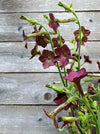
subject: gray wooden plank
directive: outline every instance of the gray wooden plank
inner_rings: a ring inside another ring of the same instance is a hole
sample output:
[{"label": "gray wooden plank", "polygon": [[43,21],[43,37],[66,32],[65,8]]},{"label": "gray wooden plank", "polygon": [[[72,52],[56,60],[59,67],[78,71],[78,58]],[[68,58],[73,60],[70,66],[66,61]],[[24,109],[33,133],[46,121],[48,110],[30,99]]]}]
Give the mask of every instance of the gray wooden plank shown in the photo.
[{"label": "gray wooden plank", "polygon": [[[44,134],[59,134],[57,133],[61,134],[60,133],[53,125],[53,121],[47,117],[43,111],[43,107],[44,108],[49,112],[55,108],[56,107],[40,106],[0,106],[0,134],[41,134],[39,133]],[[64,110],[63,112],[59,114],[60,115],[58,116],[65,115]],[[64,134],[63,132],[62,134]]]},{"label": "gray wooden plank", "polygon": [[[12,0],[0,0],[0,12],[35,12],[50,11],[63,11],[63,9],[62,8],[57,6],[57,4],[59,0],[55,0],[51,2],[51,0],[35,0],[37,1],[33,0],[29,1],[28,0],[24,0],[24,2],[21,0],[16,0],[18,1]],[[86,1],[88,0],[84,0],[81,2],[80,0],[74,1],[75,0],[70,0],[64,1],[66,0],[60,0],[63,2],[68,5],[68,4],[72,2],[73,4],[73,8],[75,8],[77,10],[100,10],[100,1],[98,0],[92,0],[92,1],[90,0]]]},{"label": "gray wooden plank", "polygon": [[[0,41],[23,41],[22,32],[23,28],[27,34],[31,33],[33,30],[33,26],[24,20],[21,20],[19,19],[20,15],[24,15],[30,18],[36,19],[38,21],[42,24],[44,24],[47,28],[47,29],[51,31],[51,30],[48,26],[48,24],[47,19],[46,21],[44,17],[43,19],[43,13],[12,13],[8,14],[0,14]],[[91,33],[89,37],[89,40],[100,40],[100,23],[97,22],[100,22],[100,12],[78,12],[77,15],[79,16],[80,24],[84,26],[91,31]],[[78,26],[74,23],[68,23],[66,24],[60,24],[60,26],[59,28],[63,37],[67,40],[69,40],[73,38],[74,37],[73,32],[78,29]],[[56,18],[58,18],[62,19],[62,17],[63,15],[63,19],[68,19],[74,16],[70,13],[55,13]]]},{"label": "gray wooden plank", "polygon": [[[60,78],[58,73],[25,73],[27,74],[23,73],[18,74],[16,73],[7,73],[2,74],[1,72],[0,77],[0,104],[30,104],[34,105],[39,104],[54,104],[53,101],[53,100],[56,96],[56,92],[51,89],[45,87],[46,84],[53,84],[54,81],[60,81]],[[87,83],[82,87],[86,90],[88,86],[89,83]],[[93,83],[97,83],[95,82],[98,80],[94,79]],[[57,84],[59,85],[54,85],[56,86],[60,86],[63,84]]]},{"label": "gray wooden plank", "polygon": [[[33,43],[29,43],[28,48],[29,49],[25,49],[24,47],[25,43],[23,42],[3,42],[1,43],[0,44],[0,72],[58,72],[57,68],[54,66],[52,66],[46,69],[43,69],[42,63],[38,60],[38,56],[37,56],[30,60],[31,54],[30,52],[32,48],[33,48],[35,44]],[[90,64],[86,63],[85,66],[88,72],[98,72],[99,70],[97,64],[96,65],[97,60],[100,60],[100,42],[88,42],[87,44],[86,42],[85,48],[83,45],[82,48],[81,55],[89,55],[91,60],[92,60],[92,64]],[[66,42],[70,48],[71,45],[67,43]],[[50,46],[47,47],[50,48]],[[42,50],[41,47],[40,50]],[[66,66],[69,67],[69,66],[70,65]]]},{"label": "gray wooden plank", "polygon": [[[58,74],[51,73],[37,73],[15,74],[2,74],[1,72],[0,77],[0,104],[49,104],[47,103],[51,104],[53,103],[53,99],[54,99],[56,95],[54,91],[45,87],[45,85],[49,83],[49,84],[56,80],[60,80]],[[48,99],[48,94],[51,97],[49,98]]]}]

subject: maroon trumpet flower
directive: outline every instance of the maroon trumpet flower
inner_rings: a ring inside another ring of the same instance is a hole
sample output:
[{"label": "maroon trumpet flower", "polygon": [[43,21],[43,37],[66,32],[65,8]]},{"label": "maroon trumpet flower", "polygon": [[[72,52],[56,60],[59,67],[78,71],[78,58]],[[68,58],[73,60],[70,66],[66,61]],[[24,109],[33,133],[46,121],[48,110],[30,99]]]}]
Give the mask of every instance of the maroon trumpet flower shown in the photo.
[{"label": "maroon trumpet flower", "polygon": [[58,93],[56,98],[54,100],[55,103],[59,105],[65,102],[65,100],[66,102],[68,98],[66,94],[67,93],[61,92],[63,93]]},{"label": "maroon trumpet flower", "polygon": [[46,47],[49,42],[49,37],[45,34],[41,35],[37,35],[36,37],[36,41],[35,39],[37,45],[42,46],[44,49]]},{"label": "maroon trumpet flower", "polygon": [[38,46],[36,44],[35,46],[31,51],[31,55],[32,55],[30,59],[32,59],[34,56],[39,55],[42,53],[38,50]]},{"label": "maroon trumpet flower", "polygon": [[67,45],[63,45],[63,46],[55,49],[56,56],[55,61],[59,61],[59,64],[61,68],[66,66],[69,62],[69,59],[71,55],[70,50]]},{"label": "maroon trumpet flower", "polygon": [[[57,38],[53,38],[52,41],[54,45],[54,47],[60,47],[60,41],[58,36]],[[63,45],[65,41],[65,40],[61,37],[61,41]]]},{"label": "maroon trumpet flower", "polygon": [[49,25],[55,32],[56,33],[57,33],[57,29],[59,26],[59,24],[56,20],[53,14],[51,13],[49,13],[50,21],[49,20]]},{"label": "maroon trumpet flower", "polygon": [[75,71],[68,70],[68,76],[64,76],[63,78],[71,82],[74,82],[76,84],[79,91],[82,96],[84,96],[84,94],[82,88],[80,84],[80,80],[86,76],[87,74],[85,68],[83,68],[78,71],[77,72]]},{"label": "maroon trumpet flower", "polygon": [[50,66],[54,66],[55,65],[54,58],[55,57],[53,52],[48,50],[43,50],[42,54],[39,58],[39,59],[43,64],[44,69],[48,68]]}]

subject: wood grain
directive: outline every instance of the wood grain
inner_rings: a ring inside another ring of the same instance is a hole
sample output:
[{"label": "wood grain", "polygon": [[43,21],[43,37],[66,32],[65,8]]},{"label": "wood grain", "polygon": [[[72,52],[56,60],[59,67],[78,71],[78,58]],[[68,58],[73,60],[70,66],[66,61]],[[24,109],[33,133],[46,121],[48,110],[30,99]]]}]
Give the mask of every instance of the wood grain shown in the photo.
[{"label": "wood grain", "polygon": [[[33,26],[24,20],[21,20],[19,19],[20,15],[24,15],[31,19],[33,19],[32,18],[36,20],[42,24],[44,24],[48,30],[52,31],[53,30],[48,27],[48,23],[47,21],[43,16],[44,13],[8,13],[10,14],[0,14],[0,38],[1,36],[0,41],[23,41],[22,32],[23,28],[24,29],[26,34],[30,34],[33,30]],[[91,33],[88,39],[91,40],[100,40],[100,16],[100,12],[79,12],[76,14],[80,17],[79,18],[81,25],[85,26],[85,28],[90,30],[91,32]],[[68,40],[72,40],[70,39],[74,38],[73,32],[78,29],[78,26],[74,23],[68,23],[66,24],[60,24],[59,30],[61,31],[61,35],[62,35],[64,39]],[[74,16],[70,13],[55,13],[55,17],[61,19],[63,15],[63,19],[68,19],[73,17]],[[45,13],[45,14],[49,14],[47,13]]]},{"label": "wood grain", "polygon": [[[56,107],[40,106],[0,106],[0,134],[40,134],[41,131],[41,134],[57,134],[59,133],[57,129],[53,126],[53,121],[47,117],[43,111],[43,109],[44,109],[49,112],[55,108]],[[59,116],[63,115],[67,115],[64,111],[63,112],[59,114]],[[62,134],[64,134],[63,132]]]},{"label": "wood grain", "polygon": [[[24,0],[24,2],[21,0],[16,0],[18,1],[12,0],[1,0],[0,3],[0,12],[37,12],[52,11],[64,11],[63,8],[59,7],[57,4],[59,0],[55,0],[51,2],[51,0],[35,0],[27,1],[29,0]],[[88,11],[89,10],[100,10],[100,1],[98,0],[92,0],[92,1],[90,0],[86,1],[88,0],[84,0],[81,2],[80,0],[74,1],[76,0],[70,0],[64,1],[66,0],[61,0],[64,4],[69,5],[72,1],[73,5],[73,8],[78,11],[84,10]]]},{"label": "wood grain", "polygon": [[[0,104],[30,104],[34,105],[45,104],[54,104],[53,101],[53,100],[56,96],[56,94],[53,90],[46,87],[44,86],[47,84],[53,84],[54,81],[60,81],[60,78],[58,73],[24,73],[6,73],[2,74],[1,72],[0,77]],[[87,83],[82,87],[86,90],[89,84],[90,83]],[[61,84],[58,84],[54,86],[61,86]],[[97,81],[95,80],[92,82],[94,83]]]},{"label": "wood grain", "polygon": [[[0,44],[0,72],[58,72],[57,68],[54,66],[52,66],[46,69],[43,69],[42,63],[38,60],[38,56],[37,56],[31,60],[30,59],[31,55],[30,52],[32,48],[33,48],[35,44],[33,43],[29,43],[28,45],[28,49],[25,49],[24,47],[25,43],[23,42],[5,42],[1,43]],[[98,72],[99,70],[96,62],[99,61],[100,57],[100,42],[87,42],[84,48],[82,45],[82,52],[81,54],[82,56],[87,55],[85,56],[89,55],[91,60],[92,60],[92,64],[90,64],[86,63],[85,66],[88,72]],[[69,47],[72,46],[71,44],[67,43]],[[66,67],[70,67],[69,65]],[[50,46],[47,47],[50,48]],[[40,50],[42,50],[41,47]],[[82,59],[81,63],[83,61]]]},{"label": "wood grain", "polygon": [[[59,81],[59,75],[54,73],[29,73],[23,74],[25,73],[17,74],[12,73],[10,74],[0,74],[0,104],[52,104],[53,102],[54,97],[55,99],[56,93],[51,89],[49,89],[45,87],[46,84],[50,84],[57,80]],[[48,93],[49,95],[51,97],[48,97]]]}]

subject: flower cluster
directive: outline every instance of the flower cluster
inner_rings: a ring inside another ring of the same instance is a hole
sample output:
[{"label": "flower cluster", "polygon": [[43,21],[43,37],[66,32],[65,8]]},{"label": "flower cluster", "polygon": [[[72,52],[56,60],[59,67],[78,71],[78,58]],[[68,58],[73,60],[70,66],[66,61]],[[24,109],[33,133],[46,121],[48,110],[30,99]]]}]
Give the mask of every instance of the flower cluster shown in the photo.
[{"label": "flower cluster", "polygon": [[[54,102],[59,106],[55,109],[49,113],[44,109],[44,113],[50,118],[53,120],[54,127],[55,126],[58,130],[59,126],[59,122],[62,122],[62,125],[59,131],[64,131],[77,134],[89,134],[93,131],[89,128],[92,127],[92,126],[96,128],[96,134],[100,134],[100,127],[99,129],[100,121],[100,79],[98,79],[98,85],[96,88],[92,82],[90,85],[86,88],[88,89],[83,89],[82,85],[83,85],[87,82],[89,82],[93,79],[90,77],[100,77],[100,75],[99,74],[91,73],[87,73],[87,72],[84,65],[88,63],[92,65],[92,60],[90,60],[89,56],[85,55],[82,58],[81,54],[81,47],[85,47],[85,43],[87,42],[90,31],[83,26],[81,26],[78,18],[76,13],[72,8],[72,3],[68,6],[64,5],[63,3],[59,2],[58,5],[62,7],[66,10],[74,14],[74,18],[67,19],[61,20],[55,17],[53,13],[49,13],[49,16],[45,15],[44,16],[47,20],[48,21],[48,25],[51,29],[51,31],[48,31],[45,26],[41,24],[35,20],[32,20],[24,16],[19,17],[29,22],[33,25],[34,25],[34,31],[30,34],[28,35],[27,36],[23,30],[23,36],[25,43],[25,48],[28,49],[28,38],[32,38],[35,42],[35,46],[33,47],[31,51],[31,55],[30,59],[34,58],[35,56],[39,55],[39,59],[42,64],[44,69],[48,68],[51,66],[56,66],[60,75],[62,86],[57,87],[54,85],[47,84],[46,87],[53,89],[57,94],[57,98],[54,98]],[[71,23],[69,22],[78,24],[79,29],[73,32],[74,38],[66,44],[66,40],[60,35],[59,26],[60,28],[60,23]],[[64,116],[60,117],[59,116],[57,120],[57,114],[63,110],[64,109],[65,111],[69,111],[69,116]],[[98,60],[97,64],[100,71],[100,63]],[[46,46],[52,46],[50,47],[52,48],[48,49],[46,48],[50,48]],[[94,99],[95,96],[98,99]],[[42,47],[42,50],[39,48]],[[55,35],[56,37],[53,36]],[[70,47],[71,44],[71,49]]]}]

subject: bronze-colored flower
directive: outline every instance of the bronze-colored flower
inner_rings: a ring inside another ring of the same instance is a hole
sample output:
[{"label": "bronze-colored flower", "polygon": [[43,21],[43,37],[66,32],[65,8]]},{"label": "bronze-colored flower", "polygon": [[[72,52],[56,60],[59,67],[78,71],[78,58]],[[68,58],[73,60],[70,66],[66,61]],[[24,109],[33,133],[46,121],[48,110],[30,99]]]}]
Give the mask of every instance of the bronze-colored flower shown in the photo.
[{"label": "bronze-colored flower", "polygon": [[[52,38],[52,41],[54,45],[54,47],[60,47],[60,42],[59,37],[55,38]],[[63,45],[64,44],[65,40],[61,37],[61,41]]]},{"label": "bronze-colored flower", "polygon": [[[81,45],[85,45],[84,42],[87,42],[87,35],[88,37],[90,33],[91,32],[83,27],[85,26],[81,26],[81,31],[82,35],[80,36],[82,36],[82,40]],[[75,38],[75,39],[77,42],[77,46],[79,46],[79,30],[77,30],[74,32]]]}]

